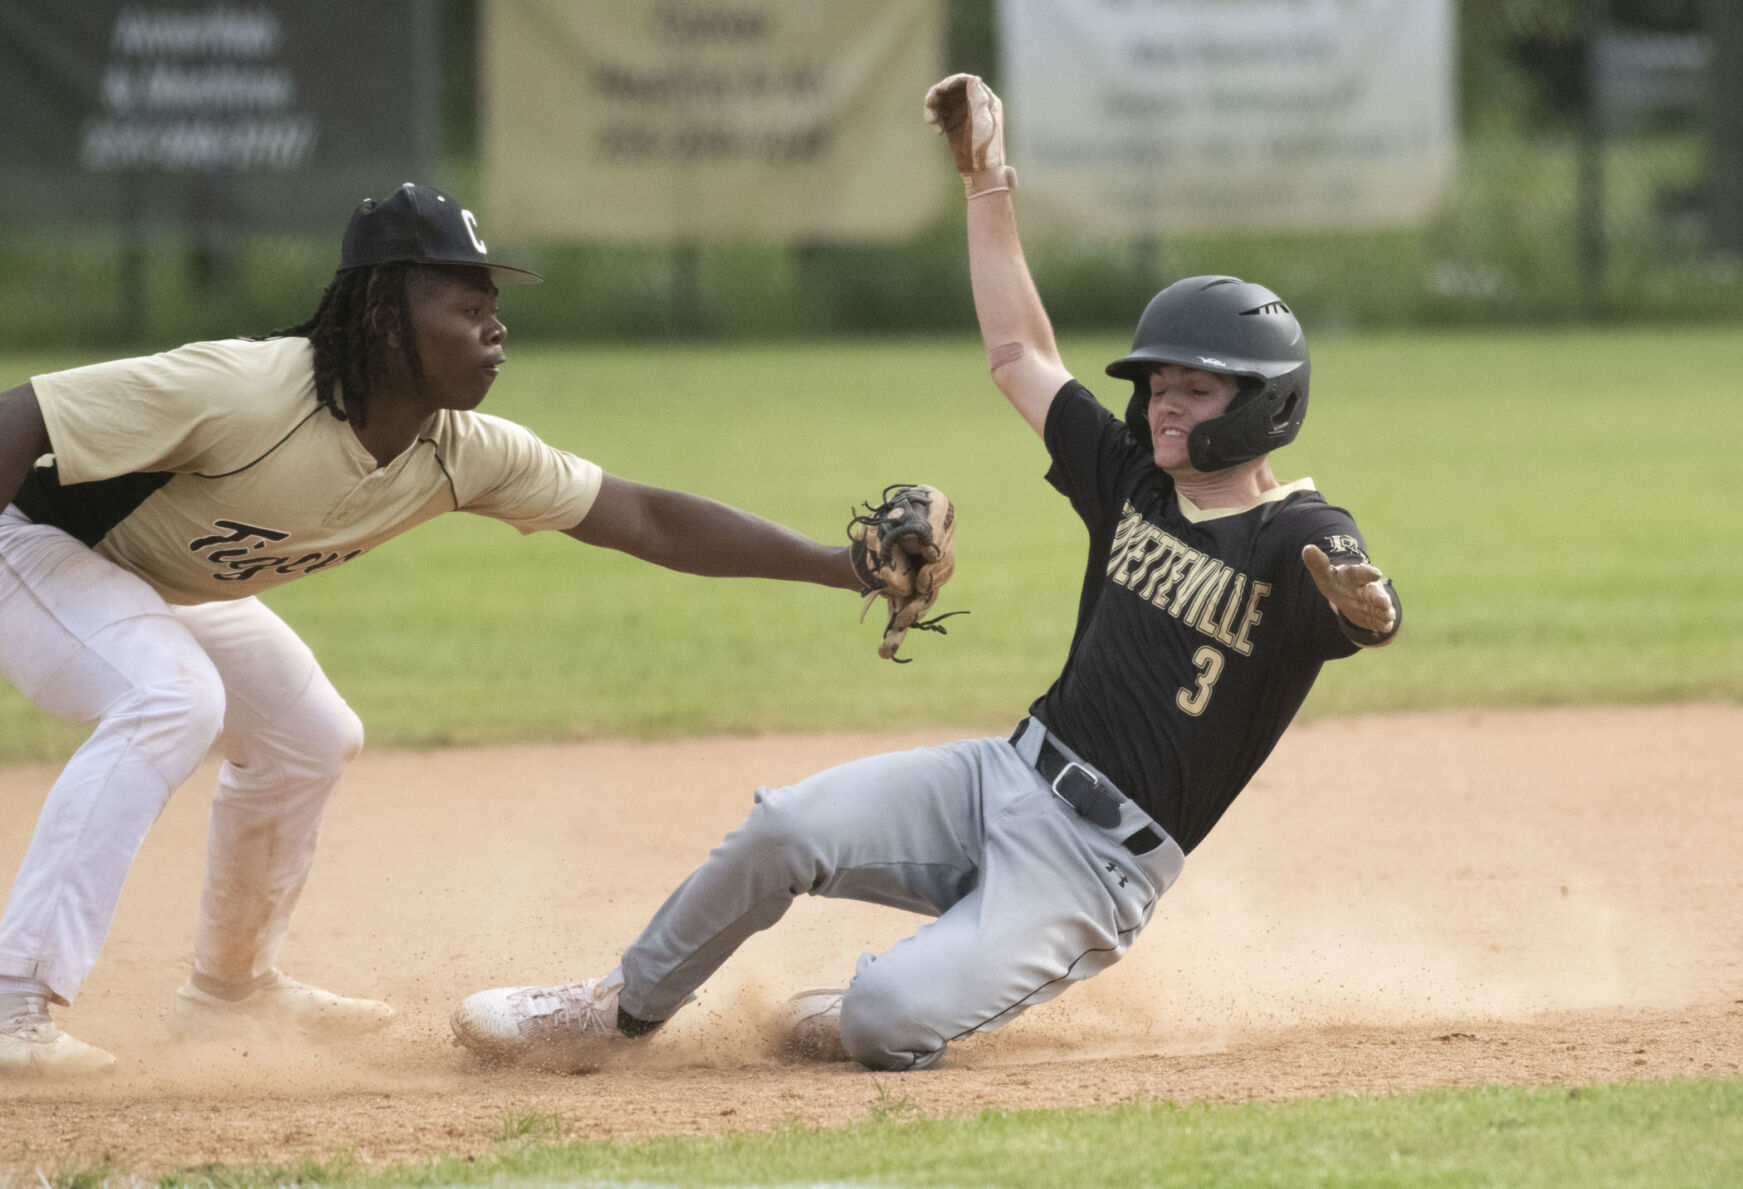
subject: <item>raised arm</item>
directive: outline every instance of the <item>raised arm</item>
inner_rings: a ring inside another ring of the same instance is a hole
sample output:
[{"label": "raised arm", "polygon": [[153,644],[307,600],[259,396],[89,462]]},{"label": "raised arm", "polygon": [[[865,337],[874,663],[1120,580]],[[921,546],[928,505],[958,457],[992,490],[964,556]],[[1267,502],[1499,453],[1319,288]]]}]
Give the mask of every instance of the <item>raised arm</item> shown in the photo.
[{"label": "raised arm", "polygon": [[51,447],[37,398],[29,382],[0,393],[0,509],[4,507],[14,499],[37,458],[50,451]]},{"label": "raised arm", "polygon": [[827,546],[783,526],[713,500],[686,493],[642,485],[607,474],[589,514],[565,534],[586,544],[611,548],[676,571],[707,576],[765,578],[807,582],[856,591],[862,589],[845,546]]},{"label": "raised arm", "polygon": [[958,73],[933,86],[925,98],[924,118],[946,137],[967,195],[967,236],[973,296],[992,377],[1008,400],[1038,434],[1043,433],[1047,411],[1055,394],[1071,376],[1061,361],[1051,325],[1027,267],[1017,230],[1013,200],[1016,175],[1004,158],[1002,104],[978,76]]}]

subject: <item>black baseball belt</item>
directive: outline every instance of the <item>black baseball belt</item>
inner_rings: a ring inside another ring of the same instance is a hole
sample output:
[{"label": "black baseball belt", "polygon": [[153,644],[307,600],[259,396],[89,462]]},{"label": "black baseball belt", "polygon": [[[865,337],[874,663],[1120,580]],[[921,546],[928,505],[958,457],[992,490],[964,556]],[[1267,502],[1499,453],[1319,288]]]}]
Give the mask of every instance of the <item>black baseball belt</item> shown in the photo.
[{"label": "black baseball belt", "polygon": [[[1117,827],[1122,817],[1121,806],[1128,798],[1110,783],[1100,778],[1084,764],[1069,758],[1045,735],[1033,766],[1056,794],[1080,816],[1103,829]],[[1145,854],[1162,844],[1163,837],[1157,830],[1145,825],[1121,841],[1122,845],[1136,855]],[[1010,739],[1014,746],[1030,722],[1026,718]]]}]

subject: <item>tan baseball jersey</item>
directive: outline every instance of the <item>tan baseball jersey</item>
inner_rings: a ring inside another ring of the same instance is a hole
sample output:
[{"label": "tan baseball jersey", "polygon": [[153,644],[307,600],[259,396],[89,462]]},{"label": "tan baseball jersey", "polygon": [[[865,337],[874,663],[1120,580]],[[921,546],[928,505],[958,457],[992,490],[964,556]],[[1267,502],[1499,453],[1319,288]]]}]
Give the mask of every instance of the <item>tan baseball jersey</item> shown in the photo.
[{"label": "tan baseball jersey", "polygon": [[304,337],[197,342],[168,352],[37,376],[32,379],[54,453],[37,468],[15,502],[34,521],[58,525],[152,585],[171,603],[188,604],[250,596],[297,577],[347,562],[397,534],[447,511],[471,512],[507,522],[523,532],[571,528],[585,517],[602,485],[599,466],[548,445],[526,428],[487,414],[439,411],[421,426],[416,442],[383,467],[358,441],[350,426],[316,403],[310,343]]}]

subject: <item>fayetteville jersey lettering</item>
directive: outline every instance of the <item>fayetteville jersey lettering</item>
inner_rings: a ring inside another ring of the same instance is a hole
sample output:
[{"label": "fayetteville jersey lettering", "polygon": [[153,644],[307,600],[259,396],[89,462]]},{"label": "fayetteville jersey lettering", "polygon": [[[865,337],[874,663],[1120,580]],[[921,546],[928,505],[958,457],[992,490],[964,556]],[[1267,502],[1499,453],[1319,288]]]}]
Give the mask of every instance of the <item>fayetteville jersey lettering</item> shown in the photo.
[{"label": "fayetteville jersey lettering", "polygon": [[1092,536],[1075,633],[1064,670],[1030,711],[1079,754],[1087,756],[1189,852],[1205,836],[1274,747],[1325,662],[1357,651],[1299,560],[1303,545],[1316,543],[1338,563],[1366,560],[1360,534],[1348,512],[1326,503],[1307,478],[1283,485],[1247,508],[1201,510],[1179,495],[1172,481],[1086,388],[1072,380],[1051,404],[1045,437],[1054,462],[1047,478],[1070,500]]}]

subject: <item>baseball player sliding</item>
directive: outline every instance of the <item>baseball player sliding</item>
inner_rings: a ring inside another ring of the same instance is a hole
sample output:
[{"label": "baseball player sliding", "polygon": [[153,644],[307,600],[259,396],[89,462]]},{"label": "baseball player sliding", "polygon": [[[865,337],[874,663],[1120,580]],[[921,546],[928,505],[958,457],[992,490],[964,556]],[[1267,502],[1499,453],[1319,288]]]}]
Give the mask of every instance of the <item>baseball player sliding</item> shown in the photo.
[{"label": "baseball player sliding", "polygon": [[784,788],[759,790],[752,813],[668,899],[607,975],[568,986],[499,988],[468,996],[452,1014],[457,1039],[481,1053],[580,1066],[659,1026],[754,932],[774,924],[800,892],[914,909],[936,918],[887,952],[862,957],[848,987],[796,996],[791,1021],[801,1048],[889,1071],[934,1066],[952,1041],[995,1028],[1120,960],[1185,862],[1273,748],[1326,661],[1389,642],[1399,629],[1400,605],[1347,512],[1326,502],[1308,479],[1279,483],[1268,454],[1294,439],[1307,411],[1310,362],[1300,326],[1285,302],[1263,286],[1224,276],[1187,277],[1162,290],[1140,316],[1131,352],[1105,369],[1134,386],[1124,419],[1113,416],[1065,369],[1020,247],[1012,205],[1017,176],[1004,161],[1001,103],[978,77],[956,74],[927,93],[924,118],[945,135],[967,191],[968,250],[975,303],[994,383],[1047,446],[1048,478],[1088,529],[1089,549],[1075,632],[1063,672],[1010,734],[858,760]]},{"label": "baseball player sliding", "polygon": [[[166,801],[215,743],[223,758],[212,808],[206,874],[190,977],[171,1000],[169,1027],[185,1037],[231,1037],[262,1029],[321,1039],[372,1031],[393,1016],[386,1003],[339,996],[289,979],[275,966],[279,944],[308,873],[325,804],[363,729],[301,640],[254,596],[284,582],[343,564],[444,511],[496,517],[525,533],[547,529],[689,573],[788,579],[888,596],[891,616],[880,651],[891,657],[949,575],[949,539],[931,539],[932,520],[950,511],[941,492],[888,509],[883,539],[831,547],[717,502],[622,480],[506,421],[476,413],[506,358],[496,287],[540,278],[489,259],[472,214],[439,190],[408,183],[380,202],[364,201],[345,230],[339,270],[308,322],[263,338],[194,343],[166,353],[42,375],[0,394],[0,673],[43,710],[94,726],[52,787],[0,921],[0,1076],[100,1073],[116,1058],[57,1029],[47,1006],[71,1003],[98,957],[131,861]],[[906,552],[926,532],[924,559]]]}]

